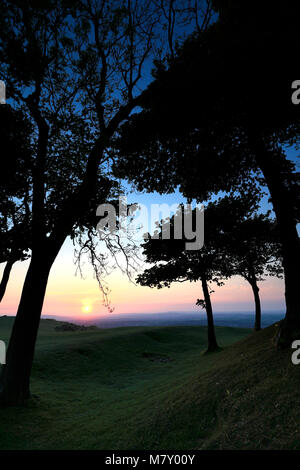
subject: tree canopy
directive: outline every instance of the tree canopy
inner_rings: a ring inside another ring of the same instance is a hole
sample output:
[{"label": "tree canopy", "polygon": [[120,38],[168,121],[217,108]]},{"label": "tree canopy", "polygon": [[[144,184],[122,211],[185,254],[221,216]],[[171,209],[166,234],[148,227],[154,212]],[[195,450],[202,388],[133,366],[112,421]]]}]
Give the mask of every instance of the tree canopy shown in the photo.
[{"label": "tree canopy", "polygon": [[138,107],[144,90],[148,82],[148,71],[156,61],[173,54],[173,47],[185,34],[187,21],[193,30],[206,28],[209,15],[205,2],[196,2],[196,8],[182,8],[182,2],[171,8],[168,2],[128,0],[75,0],[47,0],[43,2],[14,0],[3,0],[0,11],[0,56],[1,68],[0,79],[5,82],[7,93],[14,109],[22,112],[32,129],[30,142],[31,148],[26,167],[29,178],[29,190],[31,222],[30,231],[31,259],[7,353],[7,363],[1,375],[1,401],[16,403],[24,401],[29,395],[30,373],[39,323],[50,269],[66,237],[81,235],[84,227],[95,227],[95,213],[98,205],[116,196],[118,186],[111,172],[111,160],[116,158],[112,143],[121,123],[127,120],[134,109]]},{"label": "tree canopy", "polygon": [[165,224],[170,224],[171,239],[156,238],[150,237],[143,245],[146,261],[153,265],[137,276],[137,282],[144,286],[161,288],[168,287],[174,282],[192,282],[201,281],[204,299],[197,299],[196,304],[206,309],[208,320],[208,349],[213,351],[217,346],[213,324],[213,314],[211,302],[209,284],[214,283],[218,286],[222,286],[224,280],[236,275],[243,276],[250,284],[253,290],[256,306],[256,317],[255,328],[259,331],[261,322],[261,313],[257,282],[263,279],[266,274],[273,275],[280,275],[282,271],[280,260],[280,246],[274,223],[266,215],[254,213],[258,207],[259,198],[250,194],[246,197],[237,194],[233,196],[226,196],[208,204],[205,209],[205,240],[204,247],[199,250],[186,250],[185,240],[176,239],[174,229],[177,216],[182,224],[181,209],[170,220],[161,221],[159,231],[162,235]]},{"label": "tree canopy", "polygon": [[242,183],[246,187],[254,180],[267,185],[276,216],[281,244],[285,279],[287,312],[279,342],[281,346],[289,345],[292,338],[300,335],[299,299],[297,293],[298,266],[300,259],[299,240],[296,225],[299,220],[299,177],[295,170],[295,164],[286,158],[285,146],[299,143],[299,109],[292,102],[292,81],[286,76],[296,72],[293,67],[294,59],[299,53],[299,45],[297,41],[298,28],[294,5],[276,4],[270,8],[254,2],[215,2],[220,18],[201,34],[192,35],[177,52],[176,56],[167,63],[158,64],[154,81],[143,96],[141,113],[133,115],[130,121],[123,125],[116,145],[121,157],[114,170],[117,175],[126,177],[141,190],[165,192],[172,192],[177,186],[185,197],[202,201],[221,191],[235,191]]}]

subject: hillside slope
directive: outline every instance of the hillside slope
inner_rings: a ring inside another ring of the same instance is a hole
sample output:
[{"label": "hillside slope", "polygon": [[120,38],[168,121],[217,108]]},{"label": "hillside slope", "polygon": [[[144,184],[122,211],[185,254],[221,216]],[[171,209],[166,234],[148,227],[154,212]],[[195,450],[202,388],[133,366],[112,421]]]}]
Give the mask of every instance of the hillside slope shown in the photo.
[{"label": "hillside slope", "polygon": [[170,401],[161,405],[162,410],[168,410],[156,425],[162,436],[168,431],[168,441],[173,434],[174,447],[179,444],[188,433],[189,446],[200,449],[300,449],[300,402],[299,398],[300,380],[300,367],[293,365],[291,361],[291,350],[277,352],[274,348],[274,338],[277,329],[274,325],[266,329],[232,345],[214,357],[214,362],[207,372],[199,371],[178,390],[177,394],[172,396]]},{"label": "hillside slope", "polygon": [[[300,449],[300,438],[297,428],[300,421],[300,401],[297,393],[300,388],[300,368],[291,364],[291,351],[276,352],[272,341],[277,327],[273,326],[253,335],[250,330],[217,327],[218,339],[223,348],[220,352],[205,355],[206,331],[205,327],[152,327],[84,330],[80,331],[55,331],[60,322],[42,320],[33,372],[32,391],[35,396],[24,408],[0,409],[0,449],[230,449]],[[1,317],[0,322],[0,338],[7,340],[13,319]]]}]

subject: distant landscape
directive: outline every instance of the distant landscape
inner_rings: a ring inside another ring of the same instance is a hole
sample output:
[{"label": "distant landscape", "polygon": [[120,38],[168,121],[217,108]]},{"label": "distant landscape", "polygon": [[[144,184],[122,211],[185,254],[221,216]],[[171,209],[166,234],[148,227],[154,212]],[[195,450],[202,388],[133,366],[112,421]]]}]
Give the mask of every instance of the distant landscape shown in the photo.
[{"label": "distant landscape", "polygon": [[[82,319],[52,315],[46,315],[42,318],[49,318],[66,321],[71,321],[78,324],[93,325],[103,328],[111,328],[135,326],[204,326],[207,324],[205,312],[160,312],[162,313],[120,314],[116,314],[104,316],[98,319],[88,320],[84,321]],[[245,328],[252,328],[254,323],[254,312],[236,312],[232,313],[224,312],[215,313],[214,320],[216,326],[221,326]],[[281,312],[275,312],[271,311],[262,313],[262,328],[266,327],[281,320],[285,315]]]}]

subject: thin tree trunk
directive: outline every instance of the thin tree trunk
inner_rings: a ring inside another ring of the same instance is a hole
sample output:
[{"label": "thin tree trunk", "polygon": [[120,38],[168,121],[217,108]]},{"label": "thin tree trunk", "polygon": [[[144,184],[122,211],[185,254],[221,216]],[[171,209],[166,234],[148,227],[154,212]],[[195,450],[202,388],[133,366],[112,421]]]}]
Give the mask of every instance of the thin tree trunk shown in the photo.
[{"label": "thin tree trunk", "polygon": [[205,303],[207,316],[208,336],[208,350],[209,352],[218,350],[219,349],[216,338],[215,331],[211,301],[208,287],[206,279],[203,275],[201,279]]},{"label": "thin tree trunk", "polygon": [[280,159],[283,156],[275,155],[273,151],[266,148],[260,143],[256,148],[257,162],[264,175],[271,197],[274,211],[276,215],[280,239],[282,246],[282,252],[285,284],[286,315],[281,327],[278,337],[278,347],[289,347],[292,341],[300,337],[300,310],[299,279],[300,253],[299,240],[294,213],[295,201],[292,200],[289,190],[284,180],[284,175],[280,166]]},{"label": "thin tree trunk", "polygon": [[255,331],[260,331],[261,329],[261,306],[259,292],[259,287],[258,287],[256,279],[250,281],[250,283],[253,291],[255,304],[255,323],[254,327]]},{"label": "thin tree trunk", "polygon": [[30,394],[29,388],[30,384],[30,378],[35,346],[44,299],[49,273],[55,257],[51,259],[47,255],[43,257],[40,252],[38,255],[32,254],[30,265],[28,269],[22,292],[21,299],[11,335],[7,352],[6,363],[3,367],[0,382],[0,403],[6,405],[16,405],[24,403],[25,399],[29,398]]},{"label": "thin tree trunk", "polygon": [[5,294],[7,286],[12,268],[15,261],[13,260],[8,260],[6,264],[4,269],[3,274],[0,285],[0,302],[1,302]]}]

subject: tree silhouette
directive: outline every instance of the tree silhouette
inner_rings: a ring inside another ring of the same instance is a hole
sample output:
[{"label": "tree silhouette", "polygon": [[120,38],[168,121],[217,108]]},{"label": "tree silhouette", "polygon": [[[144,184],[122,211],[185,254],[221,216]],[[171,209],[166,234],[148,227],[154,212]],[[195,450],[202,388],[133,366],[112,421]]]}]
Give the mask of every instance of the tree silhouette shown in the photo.
[{"label": "tree silhouette", "polygon": [[[231,250],[230,254],[236,261],[235,272],[245,278],[251,286],[253,292],[255,304],[255,323],[254,327],[257,332],[261,329],[261,308],[259,292],[258,281],[263,281],[265,276],[271,276],[282,277],[283,272],[281,254],[281,246],[278,239],[277,225],[264,215],[257,215],[252,218],[243,222],[236,232],[234,237],[231,240]],[[236,239],[238,243],[234,243]]]},{"label": "tree silhouette", "polygon": [[31,150],[30,146],[31,128],[30,124],[22,112],[13,110],[9,105],[3,104],[0,107],[0,135],[2,146],[2,167],[0,177],[0,263],[6,263],[0,284],[0,302],[2,301],[9,279],[12,267],[16,261],[22,261],[28,258],[30,246],[30,199],[29,188],[30,184],[28,175],[26,170]]},{"label": "tree silhouette", "polygon": [[141,190],[171,192],[178,185],[184,196],[201,201],[206,200],[214,193],[233,190],[251,176],[263,181],[268,187],[277,221],[282,248],[282,255],[285,279],[286,316],[281,328],[278,345],[282,347],[289,346],[292,340],[300,334],[300,302],[297,290],[300,255],[299,242],[296,225],[299,220],[299,199],[298,178],[294,164],[287,160],[284,149],[286,144],[294,144],[299,138],[299,109],[291,102],[291,83],[281,71],[287,69],[292,77],[294,58],[299,55],[298,28],[294,5],[280,3],[270,7],[257,2],[233,2],[213,2],[219,13],[219,19],[202,34],[190,37],[174,58],[167,63],[160,63],[157,68],[155,81],[144,95],[142,112],[133,116],[130,122],[125,123],[117,144],[123,161],[114,169],[117,176],[126,175]]},{"label": "tree silhouette", "polygon": [[[181,209],[168,221],[160,221],[159,232],[166,230],[166,224],[170,224],[171,240],[150,238],[143,244],[144,254],[148,263],[155,264],[138,276],[136,281],[141,285],[160,288],[165,286],[169,287],[172,282],[183,282],[188,281],[192,282],[201,281],[204,299],[197,299],[196,305],[206,309],[208,329],[208,351],[218,350],[214,327],[212,303],[210,294],[213,292],[208,284],[215,283],[219,286],[223,286],[223,280],[228,278],[237,273],[237,263],[233,261],[228,249],[230,237],[228,229],[232,230],[234,225],[237,226],[238,222],[247,218],[257,203],[257,198],[249,195],[248,199],[237,194],[233,196],[227,196],[220,200],[208,204],[204,210],[205,224],[205,239],[203,248],[199,250],[186,250],[186,239],[178,240],[174,234],[174,227],[177,218],[181,217]],[[183,224],[184,219],[180,219]]]},{"label": "tree silhouette", "polygon": [[7,352],[7,362],[2,371],[0,391],[2,403],[22,403],[29,395],[30,375],[39,323],[50,269],[66,238],[82,227],[84,219],[95,212],[98,205],[108,200],[115,187],[109,165],[115,155],[112,151],[113,139],[121,123],[127,119],[140,102],[147,72],[155,58],[169,54],[169,45],[178,41],[177,24],[186,22],[186,11],[182,19],[178,13],[169,41],[165,43],[165,30],[160,6],[150,0],[146,2],[113,0],[80,0],[73,2],[66,0],[47,0],[41,3],[35,1],[5,0],[1,3],[0,18],[0,43],[1,79],[5,82],[8,96],[13,100],[14,107],[23,111],[33,127],[31,156],[28,165],[28,173],[31,178],[31,258]]},{"label": "tree silhouette", "polygon": [[[231,275],[238,275],[244,278],[251,286],[253,292],[255,305],[255,318],[254,329],[258,332],[261,328],[261,306],[259,292],[258,282],[263,281],[265,276],[274,276],[281,277],[283,272],[281,254],[281,250],[276,223],[270,219],[268,214],[259,214],[255,213],[249,217],[240,217],[237,210],[232,217],[224,216],[222,229],[224,236],[225,254]],[[219,208],[224,214],[228,214],[228,199],[226,198],[219,202]],[[236,203],[234,201],[232,208]]]},{"label": "tree silhouette", "polygon": [[209,284],[213,281],[222,286],[221,280],[225,268],[221,251],[217,245],[213,243],[213,239],[206,233],[206,239],[205,246],[200,250],[187,250],[185,245],[186,239],[180,240],[174,238],[174,225],[176,222],[176,217],[180,217],[180,211],[168,221],[161,221],[158,231],[162,232],[166,228],[166,224],[170,224],[170,233],[173,234],[170,240],[150,238],[142,245],[144,249],[144,254],[148,263],[153,263],[155,264],[137,277],[137,281],[140,285],[159,288],[168,287],[174,282],[183,282],[187,281],[194,282],[200,280],[201,283],[204,300],[198,299],[196,303],[206,310],[208,331],[208,351],[214,351],[218,349],[213,318],[213,311],[211,301]]}]

